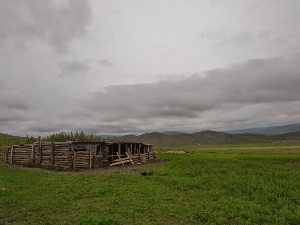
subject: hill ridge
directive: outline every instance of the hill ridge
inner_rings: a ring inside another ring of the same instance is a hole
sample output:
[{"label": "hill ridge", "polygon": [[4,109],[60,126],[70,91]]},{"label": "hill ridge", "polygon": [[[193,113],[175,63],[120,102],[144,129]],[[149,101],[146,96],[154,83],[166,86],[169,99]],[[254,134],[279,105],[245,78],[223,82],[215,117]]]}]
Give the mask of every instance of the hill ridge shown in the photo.
[{"label": "hill ridge", "polygon": [[151,143],[157,145],[168,145],[191,144],[215,144],[238,143],[250,143],[261,142],[284,141],[300,141],[300,132],[295,132],[277,135],[270,136],[257,134],[231,134],[223,132],[207,130],[193,133],[181,133],[177,134],[169,135],[162,133],[156,132],[146,133],[139,135],[127,135],[117,138],[122,141],[127,141],[140,142]]}]

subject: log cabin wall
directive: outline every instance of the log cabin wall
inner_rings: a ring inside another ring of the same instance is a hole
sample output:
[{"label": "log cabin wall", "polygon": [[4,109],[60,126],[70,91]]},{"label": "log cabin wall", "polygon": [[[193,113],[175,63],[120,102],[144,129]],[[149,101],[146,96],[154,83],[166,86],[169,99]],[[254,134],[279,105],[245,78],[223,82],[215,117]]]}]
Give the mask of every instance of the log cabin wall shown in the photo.
[{"label": "log cabin wall", "polygon": [[123,165],[123,159],[127,162],[132,162],[133,165],[138,164],[145,163],[149,160],[154,160],[155,156],[152,145],[148,145],[141,143],[123,143],[101,142],[40,142],[29,145],[13,145],[7,149],[5,159],[6,163],[40,167],[53,168],[61,170],[66,170],[87,169],[96,168],[114,165],[118,165],[117,161]]}]

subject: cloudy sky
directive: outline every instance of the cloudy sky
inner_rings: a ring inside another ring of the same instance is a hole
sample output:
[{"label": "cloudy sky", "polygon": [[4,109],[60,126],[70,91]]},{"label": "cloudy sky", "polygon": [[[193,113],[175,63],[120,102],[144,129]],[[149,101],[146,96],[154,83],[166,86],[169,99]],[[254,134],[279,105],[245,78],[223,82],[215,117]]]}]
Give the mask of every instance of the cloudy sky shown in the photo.
[{"label": "cloudy sky", "polygon": [[95,134],[107,134],[136,133],[166,130],[197,131],[206,129],[223,130],[295,123],[300,121],[300,0],[294,0],[96,0],[0,0],[0,132],[21,135],[27,134],[44,135],[59,131],[82,130]]}]

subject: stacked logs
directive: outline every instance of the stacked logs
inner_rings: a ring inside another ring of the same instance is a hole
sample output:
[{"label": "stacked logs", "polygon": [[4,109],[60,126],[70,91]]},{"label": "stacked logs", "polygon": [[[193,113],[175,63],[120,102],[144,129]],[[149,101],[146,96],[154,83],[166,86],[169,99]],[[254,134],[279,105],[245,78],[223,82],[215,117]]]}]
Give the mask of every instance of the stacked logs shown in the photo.
[{"label": "stacked logs", "polygon": [[6,162],[12,164],[22,164],[30,162],[32,153],[32,146],[30,145],[13,145],[12,147],[8,148],[6,156]]},{"label": "stacked logs", "polygon": [[140,155],[136,154],[134,155],[132,155],[131,158],[133,160],[134,164],[141,164],[141,160]]},{"label": "stacked logs", "polygon": [[70,143],[66,142],[55,142],[57,143],[49,142],[45,142],[41,143],[37,143],[32,145],[14,145],[8,148],[6,156],[6,163],[13,164],[27,164],[34,165],[34,164],[42,166],[42,167],[46,166],[56,166],[60,168],[58,169],[68,170],[72,169],[72,165],[73,161],[72,156],[70,149]]},{"label": "stacked logs", "polygon": [[59,167],[61,169],[68,170],[72,168],[72,155],[70,151],[70,143],[66,142],[46,142],[39,145],[37,147],[38,151],[41,156],[40,160],[40,164],[44,166],[49,166],[51,165]]},{"label": "stacked logs", "polygon": [[108,157],[109,151],[108,146],[104,146],[104,147],[101,153],[102,153],[103,159],[103,165],[105,166],[109,166]]},{"label": "stacked logs", "polygon": [[7,152],[8,148],[7,146],[0,146],[0,162],[5,162]]},{"label": "stacked logs", "polygon": [[152,151],[148,153],[148,160],[154,160],[155,158],[155,152]]},{"label": "stacked logs", "polygon": [[93,149],[88,149],[90,150],[78,151],[74,151],[73,154],[73,169],[77,168],[82,169],[94,168],[93,167],[93,158],[95,154],[95,150]]}]

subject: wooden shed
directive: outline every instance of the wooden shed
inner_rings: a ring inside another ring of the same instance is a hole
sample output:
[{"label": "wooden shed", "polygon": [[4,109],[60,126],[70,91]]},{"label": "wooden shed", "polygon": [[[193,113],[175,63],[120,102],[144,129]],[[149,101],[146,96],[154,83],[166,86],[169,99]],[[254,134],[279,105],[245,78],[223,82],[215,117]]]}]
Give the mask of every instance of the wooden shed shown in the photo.
[{"label": "wooden shed", "polygon": [[155,160],[154,146],[150,144],[123,142],[83,142],[69,141],[67,142],[38,142],[33,144],[19,145],[14,145],[8,148],[6,155],[6,163],[24,165],[29,165],[39,167],[46,167],[51,168],[51,167],[63,170],[90,169],[93,168],[98,168],[110,166],[130,164],[135,165],[145,163],[150,160]]}]

